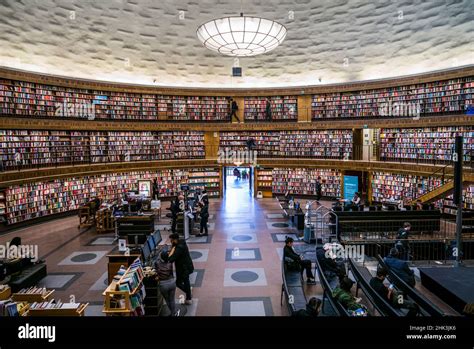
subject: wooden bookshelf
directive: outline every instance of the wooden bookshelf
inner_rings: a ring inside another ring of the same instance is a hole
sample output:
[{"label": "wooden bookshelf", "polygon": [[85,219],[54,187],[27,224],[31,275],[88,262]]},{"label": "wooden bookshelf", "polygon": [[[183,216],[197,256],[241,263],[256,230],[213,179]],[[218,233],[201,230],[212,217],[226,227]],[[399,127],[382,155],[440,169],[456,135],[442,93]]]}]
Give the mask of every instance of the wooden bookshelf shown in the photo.
[{"label": "wooden bookshelf", "polygon": [[95,132],[79,131],[45,131],[23,130],[0,130],[0,159],[5,170],[70,165],[88,163],[126,162],[179,159],[205,158],[204,132],[194,131],[154,132],[150,131],[137,132],[125,131],[121,132],[111,131],[99,131]]},{"label": "wooden bookshelf", "polygon": [[260,157],[306,158],[322,158],[351,159],[353,150],[353,134],[352,130],[301,130],[297,131],[279,131],[229,132],[220,132],[220,149],[241,150],[247,150],[246,140],[252,139],[255,141],[257,154]]},{"label": "wooden bookshelf", "polygon": [[[298,116],[297,96],[269,96],[271,107],[271,120],[275,120],[296,121]],[[246,121],[267,121],[266,112],[266,97],[244,97],[244,117]]]},{"label": "wooden bookshelf", "polygon": [[435,189],[443,184],[440,177],[433,177],[404,174],[385,172],[374,172],[372,176],[372,200],[376,202],[385,202],[396,201],[415,200],[422,195]]},{"label": "wooden bookshelf", "polygon": [[209,198],[216,198],[220,197],[221,185],[220,183],[221,181],[219,168],[198,168],[194,169],[190,169],[188,175],[188,182],[191,188],[197,189],[198,188],[202,189],[206,189]]},{"label": "wooden bookshelf", "polygon": [[258,191],[262,192],[263,197],[272,197],[273,174],[273,169],[269,168],[259,168],[255,170],[255,181],[256,179],[255,185],[256,191],[255,189],[255,194],[256,196]]},{"label": "wooden bookshelf", "polygon": [[188,121],[228,121],[229,107],[225,96],[169,96],[150,93],[141,93],[110,91],[102,91],[90,89],[73,88],[37,83],[6,79],[0,79],[0,114],[25,117],[86,118],[87,115],[81,115],[74,106],[87,106],[88,110],[93,111],[93,119],[126,120],[136,120],[155,121],[159,120]]},{"label": "wooden bookshelf", "polygon": [[[395,114],[399,117],[407,117],[416,115],[404,115],[394,109],[393,104],[418,106],[420,116],[424,116],[437,114],[464,113],[466,106],[474,104],[473,94],[474,90],[474,76],[457,78],[416,84],[355,91],[324,93],[314,94],[312,98],[312,119],[317,120],[328,118],[358,118],[389,117]],[[392,111],[381,112],[380,108],[392,102]]]},{"label": "wooden bookshelf", "polygon": [[5,218],[8,224],[12,224],[53,214],[76,210],[92,198],[97,196],[107,202],[113,202],[123,197],[125,192],[138,190],[138,180],[142,179],[149,180],[157,179],[159,191],[159,197],[164,200],[174,197],[180,192],[180,185],[188,182],[197,187],[207,187],[209,197],[219,197],[221,188],[220,171],[216,168],[194,168],[192,169],[164,169],[152,171],[137,171],[110,173],[78,177],[74,177],[9,186],[5,191]]},{"label": "wooden bookshelf", "polygon": [[464,138],[464,162],[471,162],[471,154],[474,149],[474,127],[470,126],[454,126],[450,127],[437,127],[415,128],[399,129],[401,128],[381,129],[380,134],[380,160],[385,161],[401,161],[422,162],[451,163],[454,146],[455,137],[461,134]]},{"label": "wooden bookshelf", "polygon": [[324,169],[300,168],[275,168],[273,171],[273,181],[272,186],[273,190],[273,194],[283,194],[287,192],[294,195],[315,195],[316,181],[317,177],[321,177],[322,183],[322,196],[328,198],[341,198],[341,175],[338,170]]}]

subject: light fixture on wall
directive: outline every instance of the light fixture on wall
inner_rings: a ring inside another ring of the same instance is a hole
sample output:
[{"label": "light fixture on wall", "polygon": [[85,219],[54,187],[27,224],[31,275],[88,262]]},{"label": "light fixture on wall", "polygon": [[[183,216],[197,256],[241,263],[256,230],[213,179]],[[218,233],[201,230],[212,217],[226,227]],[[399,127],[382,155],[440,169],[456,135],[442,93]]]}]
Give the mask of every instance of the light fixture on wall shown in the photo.
[{"label": "light fixture on wall", "polygon": [[242,11],[239,16],[231,16],[212,20],[201,25],[197,29],[197,36],[204,46],[211,50],[227,56],[243,57],[254,56],[268,52],[274,49],[286,38],[287,30],[285,26],[275,21],[253,16],[244,16]]}]

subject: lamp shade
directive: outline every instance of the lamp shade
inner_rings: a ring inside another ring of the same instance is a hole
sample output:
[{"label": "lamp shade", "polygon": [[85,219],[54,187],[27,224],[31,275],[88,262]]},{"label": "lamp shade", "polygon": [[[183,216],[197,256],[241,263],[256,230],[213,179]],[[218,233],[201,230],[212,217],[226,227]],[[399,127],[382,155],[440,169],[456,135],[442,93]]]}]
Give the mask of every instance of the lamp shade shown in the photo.
[{"label": "lamp shade", "polygon": [[276,48],[285,39],[287,31],[284,25],[271,20],[256,17],[242,16],[235,16],[216,19],[205,23],[198,27],[197,32],[197,36],[204,46],[211,50],[227,56],[245,57],[259,55],[270,51]]}]

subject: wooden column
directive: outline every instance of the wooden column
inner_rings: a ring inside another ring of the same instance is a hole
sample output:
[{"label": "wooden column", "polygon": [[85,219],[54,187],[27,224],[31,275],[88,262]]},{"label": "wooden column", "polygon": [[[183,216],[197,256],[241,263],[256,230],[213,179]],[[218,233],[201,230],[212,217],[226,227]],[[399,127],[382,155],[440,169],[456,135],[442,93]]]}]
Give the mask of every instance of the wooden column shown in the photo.
[{"label": "wooden column", "polygon": [[363,130],[361,129],[353,129],[353,159],[356,160],[362,160],[363,151]]},{"label": "wooden column", "polygon": [[312,100],[311,95],[299,95],[297,99],[298,109],[298,122],[311,122],[311,106]]},{"label": "wooden column", "polygon": [[209,131],[204,133],[205,158],[208,159],[217,159],[218,156],[219,142],[220,141],[219,132],[215,131]]},{"label": "wooden column", "polygon": [[367,192],[367,196],[366,200],[369,204],[370,206],[372,203],[372,199],[373,189],[372,187],[373,173],[372,171],[368,171],[368,183]]},{"label": "wooden column", "polygon": [[342,170],[340,172],[340,198],[343,199],[344,197],[344,176],[345,172],[346,171]]}]

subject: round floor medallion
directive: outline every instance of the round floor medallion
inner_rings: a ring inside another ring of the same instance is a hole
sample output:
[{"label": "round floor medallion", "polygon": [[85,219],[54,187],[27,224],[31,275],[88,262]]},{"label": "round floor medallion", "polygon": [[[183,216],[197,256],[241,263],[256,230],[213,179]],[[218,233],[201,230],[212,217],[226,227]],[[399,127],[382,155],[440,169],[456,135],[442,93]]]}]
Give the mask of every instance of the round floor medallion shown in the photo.
[{"label": "round floor medallion", "polygon": [[232,239],[236,241],[241,241],[241,242],[245,241],[249,241],[253,238],[251,236],[247,235],[235,235],[237,236],[233,236]]},{"label": "round floor medallion", "polygon": [[231,277],[234,281],[242,283],[249,283],[257,280],[259,277],[257,273],[250,271],[239,271],[232,274]]},{"label": "round floor medallion", "polygon": [[93,253],[84,253],[75,256],[71,258],[71,261],[77,263],[81,263],[90,261],[96,258],[97,256],[97,254]]},{"label": "round floor medallion", "polygon": [[196,251],[190,251],[190,255],[193,260],[197,259],[202,257],[204,255],[200,252]]},{"label": "round floor medallion", "polygon": [[288,227],[290,226],[286,223],[273,223],[272,226],[274,227],[283,228]]}]

